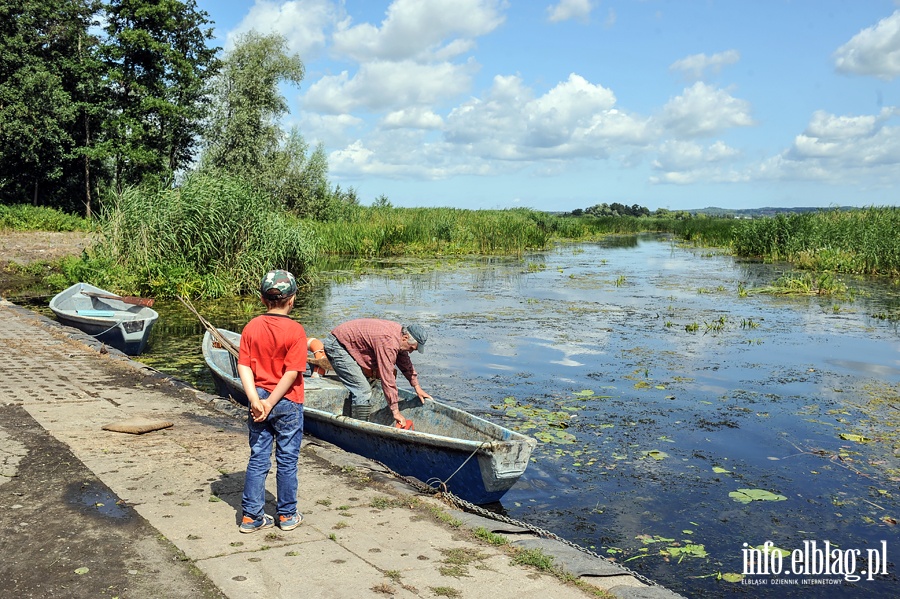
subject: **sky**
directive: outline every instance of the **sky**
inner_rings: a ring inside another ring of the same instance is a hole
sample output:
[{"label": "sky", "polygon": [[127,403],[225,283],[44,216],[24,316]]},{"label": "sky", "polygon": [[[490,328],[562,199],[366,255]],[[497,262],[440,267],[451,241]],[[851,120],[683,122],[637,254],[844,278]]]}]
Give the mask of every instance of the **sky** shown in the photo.
[{"label": "sky", "polygon": [[322,144],[329,158],[329,180],[343,189],[353,187],[364,205],[383,195],[396,207],[523,208],[563,212],[607,202],[670,209],[900,205],[900,0],[196,0],[214,24],[215,43],[226,52],[245,32],[281,33],[306,66],[301,85],[282,88],[291,110],[280,124],[287,131],[296,126],[308,143]]}]

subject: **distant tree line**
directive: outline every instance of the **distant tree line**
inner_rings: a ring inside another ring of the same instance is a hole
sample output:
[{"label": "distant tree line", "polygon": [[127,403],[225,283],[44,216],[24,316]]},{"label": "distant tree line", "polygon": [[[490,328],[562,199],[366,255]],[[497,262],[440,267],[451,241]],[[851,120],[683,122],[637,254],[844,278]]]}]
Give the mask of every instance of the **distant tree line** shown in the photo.
[{"label": "distant tree line", "polygon": [[199,170],[242,177],[291,210],[326,219],[338,203],[357,203],[354,189],[329,188],[326,159],[322,146],[310,149],[298,131],[283,132],[278,123],[288,108],[278,89],[280,82],[300,83],[305,72],[299,56],[288,54],[284,37],[247,33],[225,57],[208,42],[214,37],[208,15],[191,0],[0,0],[0,204],[28,203],[91,215],[97,211],[98,199],[109,190],[120,193],[127,187],[146,185],[171,188],[178,179]]},{"label": "distant tree line", "polygon": [[620,216],[641,217],[647,217],[652,216],[668,218],[681,219],[692,218],[691,212],[685,211],[671,211],[664,208],[660,208],[655,211],[651,211],[646,207],[635,204],[628,206],[617,202],[609,203],[604,203],[596,204],[590,207],[582,209],[576,209],[567,214],[571,216],[580,217],[616,217]]}]

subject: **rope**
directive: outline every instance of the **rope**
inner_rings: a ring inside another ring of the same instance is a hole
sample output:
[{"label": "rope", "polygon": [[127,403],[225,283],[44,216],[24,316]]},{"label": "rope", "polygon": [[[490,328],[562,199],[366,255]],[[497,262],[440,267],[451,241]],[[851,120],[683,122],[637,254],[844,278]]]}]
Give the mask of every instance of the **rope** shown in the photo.
[{"label": "rope", "polygon": [[120,325],[122,323],[117,322],[107,329],[96,334],[90,334],[91,336],[96,338],[114,329]]},{"label": "rope", "polygon": [[[485,442],[481,442],[463,462],[446,480],[442,481],[438,478],[429,478],[426,484],[430,484],[435,480],[442,492],[450,493],[447,489],[447,484],[466,464],[485,444]],[[435,488],[432,484],[432,488]]]}]

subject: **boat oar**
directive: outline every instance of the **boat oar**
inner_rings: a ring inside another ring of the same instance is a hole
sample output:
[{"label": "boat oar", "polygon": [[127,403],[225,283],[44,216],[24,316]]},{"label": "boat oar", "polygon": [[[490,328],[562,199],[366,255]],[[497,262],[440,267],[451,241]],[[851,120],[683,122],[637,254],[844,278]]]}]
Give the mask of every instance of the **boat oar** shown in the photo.
[{"label": "boat oar", "polygon": [[178,298],[199,320],[204,327],[217,342],[225,349],[237,359],[239,356],[239,348],[227,339],[207,320],[201,315],[197,311],[188,300],[179,296]]},{"label": "boat oar", "polygon": [[121,296],[85,291],[82,290],[81,293],[88,296],[104,299],[114,299],[128,304],[137,305],[148,307],[152,307],[154,303],[154,300],[150,298],[145,298],[133,296]]}]

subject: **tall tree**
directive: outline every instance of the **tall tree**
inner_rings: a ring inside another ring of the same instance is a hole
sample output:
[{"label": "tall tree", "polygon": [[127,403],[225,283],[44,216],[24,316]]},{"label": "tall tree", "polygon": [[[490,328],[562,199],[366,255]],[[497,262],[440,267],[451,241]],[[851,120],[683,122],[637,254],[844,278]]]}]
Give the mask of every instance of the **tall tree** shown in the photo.
[{"label": "tall tree", "polygon": [[239,37],[233,49],[224,56],[221,69],[213,84],[214,105],[206,138],[204,164],[246,177],[266,169],[271,159],[279,150],[285,137],[278,121],[289,111],[287,103],[278,86],[283,82],[299,84],[304,76],[304,65],[297,54],[288,54],[286,38],[278,34],[264,35],[252,31]]},{"label": "tall tree", "polygon": [[115,184],[119,188],[149,180],[171,181],[176,171],[190,164],[208,107],[206,92],[207,81],[216,72],[218,48],[207,47],[206,41],[212,39],[212,29],[202,29],[210,23],[205,12],[198,10],[195,0],[110,0],[106,16],[106,31],[108,38],[102,49],[109,71],[112,112],[105,128],[109,139],[106,147],[113,160]]},{"label": "tall tree", "polygon": [[18,202],[30,197],[32,202],[70,209],[75,205],[73,198],[80,197],[79,188],[85,183],[79,172],[79,117],[82,113],[87,89],[99,87],[101,72],[87,67],[91,62],[89,50],[93,43],[87,32],[99,7],[96,0],[0,0],[0,197],[5,202]]},{"label": "tall tree", "polygon": [[323,220],[333,217],[337,204],[357,202],[353,189],[346,193],[330,190],[327,178],[328,166],[324,148],[319,144],[312,152],[297,127],[286,134],[281,128],[280,119],[288,113],[288,105],[278,87],[283,83],[300,84],[304,75],[304,66],[298,55],[289,53],[286,38],[276,34],[264,35],[250,31],[238,39],[233,49],[223,57],[222,67],[213,84],[213,105],[201,163],[204,168],[220,169],[248,180],[284,206],[304,216]]}]

